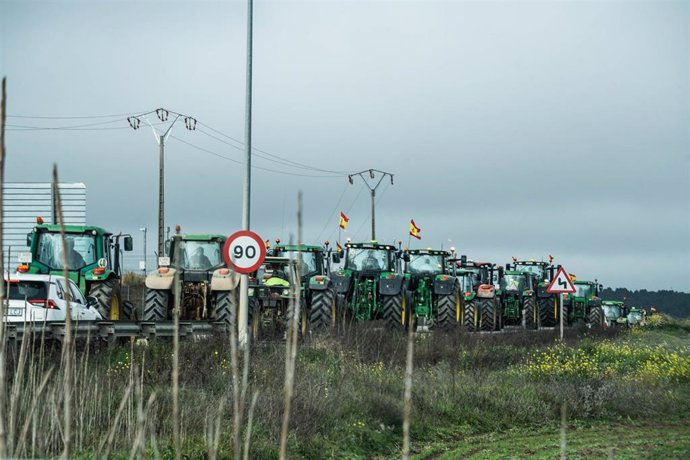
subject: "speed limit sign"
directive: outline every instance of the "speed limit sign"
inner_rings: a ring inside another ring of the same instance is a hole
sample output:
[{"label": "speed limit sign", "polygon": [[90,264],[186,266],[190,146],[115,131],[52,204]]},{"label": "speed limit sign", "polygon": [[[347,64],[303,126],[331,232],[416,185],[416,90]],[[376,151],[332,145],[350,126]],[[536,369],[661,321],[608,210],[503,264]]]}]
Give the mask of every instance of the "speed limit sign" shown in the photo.
[{"label": "speed limit sign", "polygon": [[247,274],[257,270],[264,261],[266,254],[266,248],[263,239],[255,233],[247,230],[243,230],[234,233],[226,240],[223,253],[224,259],[227,265],[239,273]]}]

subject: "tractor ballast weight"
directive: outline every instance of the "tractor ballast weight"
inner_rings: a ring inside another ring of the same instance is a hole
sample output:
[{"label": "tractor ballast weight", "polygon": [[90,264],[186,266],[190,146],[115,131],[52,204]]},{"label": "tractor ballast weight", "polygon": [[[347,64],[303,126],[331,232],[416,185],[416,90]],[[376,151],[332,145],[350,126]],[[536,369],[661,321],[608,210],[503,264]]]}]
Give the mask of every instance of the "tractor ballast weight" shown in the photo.
[{"label": "tractor ballast weight", "polygon": [[399,269],[399,253],[394,246],[372,242],[368,243],[345,243],[345,263],[343,268],[333,272],[331,276],[338,299],[339,307],[344,316],[359,321],[382,319],[390,326],[396,328],[405,328],[409,322],[408,296],[405,287],[404,278]]},{"label": "tractor ballast weight", "polygon": [[414,326],[419,325],[427,327],[438,327],[447,328],[459,324],[457,319],[460,306],[459,281],[453,276],[449,275],[446,260],[450,255],[448,251],[427,249],[425,250],[408,250],[403,253],[403,259],[405,263],[404,279],[400,279],[399,291],[405,283],[409,296],[409,304]]},{"label": "tractor ballast weight", "polygon": [[[67,245],[67,259],[69,278],[73,280],[84,295],[93,297],[96,301],[98,310],[104,318],[112,320],[136,319],[136,312],[131,302],[123,302],[121,296],[121,252],[134,249],[131,235],[120,234],[116,235],[100,227],[94,226],[65,225],[64,228]],[[28,273],[63,275],[63,247],[60,225],[53,225],[38,223],[27,236],[27,245],[30,249],[31,257],[28,268]]]},{"label": "tractor ballast weight", "polygon": [[239,276],[224,264],[222,250],[227,236],[210,234],[184,234],[176,233],[166,244],[166,252],[169,256],[159,258],[159,267],[147,275],[145,283],[146,289],[143,320],[148,321],[165,321],[173,318],[173,308],[180,306],[180,320],[203,320],[224,323],[227,331],[234,322],[237,311],[237,300],[236,289],[239,283]]}]

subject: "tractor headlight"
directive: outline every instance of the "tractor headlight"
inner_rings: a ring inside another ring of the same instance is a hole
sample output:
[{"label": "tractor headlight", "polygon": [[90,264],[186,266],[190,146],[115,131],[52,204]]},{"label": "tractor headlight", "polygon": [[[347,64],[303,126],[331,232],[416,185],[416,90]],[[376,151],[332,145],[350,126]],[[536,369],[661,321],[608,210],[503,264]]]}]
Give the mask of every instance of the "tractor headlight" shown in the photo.
[{"label": "tractor headlight", "polygon": [[283,288],[281,296],[282,295],[283,296],[289,296],[290,292],[290,290],[288,289],[284,289]]}]

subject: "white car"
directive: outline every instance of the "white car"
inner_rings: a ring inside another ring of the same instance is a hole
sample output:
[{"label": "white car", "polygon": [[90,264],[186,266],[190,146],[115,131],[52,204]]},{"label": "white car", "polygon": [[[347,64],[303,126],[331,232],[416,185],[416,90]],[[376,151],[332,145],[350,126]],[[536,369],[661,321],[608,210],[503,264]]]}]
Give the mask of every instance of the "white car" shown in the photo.
[{"label": "white car", "polygon": [[13,323],[26,323],[50,321],[66,321],[66,306],[65,293],[68,288],[71,295],[71,317],[73,321],[89,321],[102,320],[102,316],[92,304],[87,301],[73,281],[68,279],[66,284],[64,277],[52,275],[16,273],[10,276],[5,276],[6,289],[9,299],[9,304],[3,321]]}]

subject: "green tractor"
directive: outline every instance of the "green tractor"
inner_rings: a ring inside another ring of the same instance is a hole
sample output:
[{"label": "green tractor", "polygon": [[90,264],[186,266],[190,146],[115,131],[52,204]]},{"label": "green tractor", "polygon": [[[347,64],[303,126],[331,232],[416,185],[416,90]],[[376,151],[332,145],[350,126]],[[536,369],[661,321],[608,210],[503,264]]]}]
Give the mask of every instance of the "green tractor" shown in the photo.
[{"label": "green tractor", "polygon": [[518,261],[515,257],[511,266],[512,270],[527,272],[533,277],[533,284],[536,295],[535,299],[539,316],[539,327],[554,327],[560,325],[560,306],[558,294],[551,294],[546,291],[555,275],[556,271],[559,267],[552,264],[553,257],[549,255],[549,261]]},{"label": "green tractor", "polygon": [[300,261],[299,266],[301,278],[302,296],[308,309],[309,327],[311,331],[335,329],[337,320],[337,306],[335,290],[330,277],[331,260],[336,263],[340,260],[338,255],[333,253],[326,242],[325,247],[313,245],[286,245],[278,242],[271,251],[272,255],[278,257],[286,257]]},{"label": "green tractor", "polygon": [[305,311],[306,305],[304,294],[304,285],[299,292],[296,287],[298,259],[287,257],[267,256],[259,269],[250,275],[248,316],[249,328],[252,340],[256,340],[263,336],[277,335],[285,337],[291,320],[293,311],[290,307],[300,305],[300,312],[297,320],[299,337],[305,337],[309,330],[308,320],[309,316]]},{"label": "green tractor", "polygon": [[450,255],[449,251],[430,250],[408,250],[402,255],[405,262],[405,270],[404,275],[406,287],[409,293],[409,304],[414,327],[419,326],[429,328],[437,327],[444,328],[455,326],[458,322],[456,318],[460,305],[459,281],[447,272],[446,260]]},{"label": "green tractor", "polygon": [[331,277],[338,297],[339,307],[345,319],[360,321],[383,319],[387,325],[397,329],[404,329],[409,325],[411,317],[408,305],[409,298],[404,285],[405,278],[399,271],[399,253],[394,246],[376,243],[349,243],[345,243],[345,262],[343,268],[332,273]]},{"label": "green tractor", "polygon": [[93,297],[97,303],[97,307],[103,318],[113,320],[136,319],[136,310],[130,302],[123,302],[121,296],[121,249],[130,252],[133,248],[132,236],[120,234],[116,235],[100,227],[92,226],[65,225],[66,241],[67,249],[63,252],[63,244],[59,225],[43,224],[41,219],[27,236],[27,245],[30,249],[31,259],[28,265],[19,266],[20,271],[39,274],[51,274],[62,275],[64,270],[63,263],[65,251],[67,255],[67,268],[71,279],[77,284],[84,295]]},{"label": "green tractor", "polygon": [[590,327],[603,327],[605,321],[604,312],[602,306],[602,301],[599,295],[602,286],[598,282],[576,280],[573,282],[576,292],[572,294],[563,294],[565,312],[566,310],[568,317],[568,324],[573,324],[577,322],[584,323]]},{"label": "green tractor", "polygon": [[534,278],[530,271],[513,270],[510,264],[506,264],[506,270],[502,272],[499,278],[499,291],[497,295],[500,301],[503,324],[508,325],[516,325],[529,330],[538,328],[540,317],[536,302],[534,284]]},{"label": "green tractor", "polygon": [[458,281],[461,292],[459,307],[456,314],[456,319],[468,331],[493,331],[502,329],[502,321],[499,301],[495,287],[495,283],[498,273],[494,264],[487,262],[477,262],[468,259],[462,255],[460,259],[451,259],[453,269],[452,273]]},{"label": "green tractor", "polygon": [[642,326],[646,325],[646,310],[638,308],[631,308],[626,318],[628,327],[633,327]]},{"label": "green tractor", "polygon": [[226,267],[222,255],[226,236],[210,234],[180,234],[178,226],[177,232],[166,244],[166,253],[170,256],[159,258],[159,268],[149,273],[145,280],[146,290],[143,320],[156,322],[172,319],[174,306],[180,305],[180,320],[204,320],[224,323],[226,329],[234,323],[237,308],[236,289],[240,279],[234,271]]},{"label": "green tractor", "polygon": [[626,325],[627,321],[627,308],[624,302],[622,301],[602,300],[602,306],[605,323],[603,324],[607,327],[621,327]]}]

